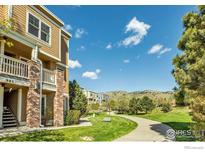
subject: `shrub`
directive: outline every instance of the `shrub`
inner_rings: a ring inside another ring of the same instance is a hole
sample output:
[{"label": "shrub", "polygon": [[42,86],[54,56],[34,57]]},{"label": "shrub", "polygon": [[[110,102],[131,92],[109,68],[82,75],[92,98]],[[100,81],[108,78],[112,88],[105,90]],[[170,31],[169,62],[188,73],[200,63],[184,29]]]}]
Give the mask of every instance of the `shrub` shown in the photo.
[{"label": "shrub", "polygon": [[129,102],[128,101],[124,99],[125,100],[119,100],[117,104],[116,105],[116,109],[119,114],[127,113],[129,109]]},{"label": "shrub", "polygon": [[155,107],[155,106],[153,102],[153,100],[146,96],[145,96],[139,101],[141,101],[142,111],[146,112],[144,113],[151,112]]},{"label": "shrub", "polygon": [[97,112],[98,111],[100,106],[99,103],[92,103],[87,105],[87,109],[86,114],[90,112]]},{"label": "shrub", "polygon": [[66,116],[65,119],[65,125],[79,124],[80,116],[81,115],[80,110],[71,110],[69,111],[68,111]]},{"label": "shrub", "polygon": [[109,103],[109,107],[111,111],[112,109],[112,111],[116,109],[116,102],[114,100],[110,100]]},{"label": "shrub", "polygon": [[165,113],[170,112],[172,109],[172,105],[169,103],[166,103],[162,104],[161,112],[162,111]]},{"label": "shrub", "polygon": [[138,99],[134,98],[132,98],[129,103],[129,114],[136,114],[140,111],[142,111],[142,106],[141,102],[139,98]]}]

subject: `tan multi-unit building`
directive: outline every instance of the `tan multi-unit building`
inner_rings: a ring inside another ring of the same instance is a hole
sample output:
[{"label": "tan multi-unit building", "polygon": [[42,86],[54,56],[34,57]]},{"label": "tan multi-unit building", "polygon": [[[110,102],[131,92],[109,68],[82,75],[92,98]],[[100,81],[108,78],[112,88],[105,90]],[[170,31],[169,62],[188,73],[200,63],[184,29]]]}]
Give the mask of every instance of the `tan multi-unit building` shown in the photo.
[{"label": "tan multi-unit building", "polygon": [[83,93],[86,97],[88,101],[88,104],[97,103],[101,104],[100,105],[104,102],[106,102],[107,103],[109,99],[109,96],[103,93],[99,93],[88,90],[84,89],[86,88],[81,88]]},{"label": "tan multi-unit building", "polygon": [[[71,36],[64,28],[64,23],[44,6],[36,5],[32,6],[21,5],[17,6],[0,5],[0,21],[5,21],[12,18],[13,30],[11,31],[0,34],[0,128],[25,125],[29,127],[37,127],[50,125],[61,126],[64,124],[64,112],[68,106],[68,43]],[[9,47],[4,42],[12,42],[13,46]]]}]

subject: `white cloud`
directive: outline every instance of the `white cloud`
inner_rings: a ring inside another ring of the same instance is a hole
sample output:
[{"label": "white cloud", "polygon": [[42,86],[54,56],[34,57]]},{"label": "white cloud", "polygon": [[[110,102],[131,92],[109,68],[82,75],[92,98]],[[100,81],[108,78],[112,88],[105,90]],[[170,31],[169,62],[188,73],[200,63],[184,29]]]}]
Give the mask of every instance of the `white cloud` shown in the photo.
[{"label": "white cloud", "polygon": [[106,47],[106,49],[112,49],[112,47],[113,47],[111,43],[109,43]]},{"label": "white cloud", "polygon": [[153,46],[152,47],[148,52],[148,54],[153,54],[161,52],[160,51],[163,47],[163,45],[159,44],[157,44]]},{"label": "white cloud", "polygon": [[156,54],[161,55],[172,50],[171,48],[167,48],[160,44],[156,44],[153,46],[152,47],[148,52],[148,54]]},{"label": "white cloud", "polygon": [[87,78],[94,80],[98,79],[98,76],[101,71],[100,69],[96,69],[96,71],[95,72],[89,71],[84,72],[82,75],[82,77]]},{"label": "white cloud", "polygon": [[77,60],[73,60],[69,59],[69,67],[73,69],[75,68],[79,68],[83,66],[78,62],[80,61]]},{"label": "white cloud", "polygon": [[88,34],[87,33],[83,28],[78,28],[75,33],[75,38],[81,38],[84,34]]},{"label": "white cloud", "polygon": [[65,29],[68,30],[72,30],[73,29],[71,25],[70,24],[66,24],[68,25],[65,25]]},{"label": "white cloud", "polygon": [[102,71],[100,69],[96,69],[96,73],[100,73]]},{"label": "white cloud", "polygon": [[172,50],[171,48],[164,48],[164,49],[160,51],[160,55],[161,55]]},{"label": "white cloud", "polygon": [[139,44],[144,37],[145,36],[147,35],[148,31],[149,30],[151,26],[150,25],[145,23],[138,20],[137,19],[136,17],[133,17],[131,21],[126,25],[125,33],[126,33],[130,32],[131,34],[126,38],[120,42],[120,46],[122,45],[126,47],[129,46],[131,46]]},{"label": "white cloud", "polygon": [[124,61],[123,59],[123,63],[130,63],[130,60],[129,59],[125,59]]},{"label": "white cloud", "polygon": [[79,51],[82,51],[86,49],[85,46],[81,45],[80,47],[75,50]]}]

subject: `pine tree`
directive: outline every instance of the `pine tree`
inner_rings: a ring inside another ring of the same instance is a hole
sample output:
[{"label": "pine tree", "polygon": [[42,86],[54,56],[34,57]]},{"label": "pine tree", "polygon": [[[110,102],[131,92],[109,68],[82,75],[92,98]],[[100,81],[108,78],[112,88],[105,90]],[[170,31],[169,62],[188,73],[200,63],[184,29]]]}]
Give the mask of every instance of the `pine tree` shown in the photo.
[{"label": "pine tree", "polygon": [[69,84],[69,97],[70,95],[69,99],[70,109],[73,110],[80,110],[82,116],[86,111],[87,105],[87,99],[85,95],[83,93],[79,85],[76,80],[72,80],[74,81],[70,81]]},{"label": "pine tree", "polygon": [[191,105],[192,112],[193,116],[193,120],[194,120],[198,123],[205,123],[205,6],[199,6],[197,12],[190,12],[185,15],[183,19],[184,31],[179,41],[178,46],[179,49],[182,50],[182,54],[176,56],[173,60],[174,67],[173,74],[179,86],[183,88],[188,98],[188,101]]}]

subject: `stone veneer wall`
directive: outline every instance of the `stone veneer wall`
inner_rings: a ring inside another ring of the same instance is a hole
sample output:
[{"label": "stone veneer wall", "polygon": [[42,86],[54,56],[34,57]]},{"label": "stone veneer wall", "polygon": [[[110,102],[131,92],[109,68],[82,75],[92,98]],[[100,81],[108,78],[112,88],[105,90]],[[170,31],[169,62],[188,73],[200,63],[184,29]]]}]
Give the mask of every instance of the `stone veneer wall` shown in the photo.
[{"label": "stone veneer wall", "polygon": [[63,126],[64,124],[64,118],[63,105],[65,88],[64,73],[65,72],[61,71],[57,70],[56,73],[56,91],[53,104],[54,104],[54,116],[53,114],[54,118],[53,118],[54,120],[54,126]]},{"label": "stone veneer wall", "polygon": [[34,61],[29,61],[29,68],[28,72],[30,83],[28,92],[27,97],[26,117],[26,124],[27,126],[32,128],[35,127],[39,127],[40,125],[40,79],[41,69],[40,71],[41,66],[40,64]]}]

